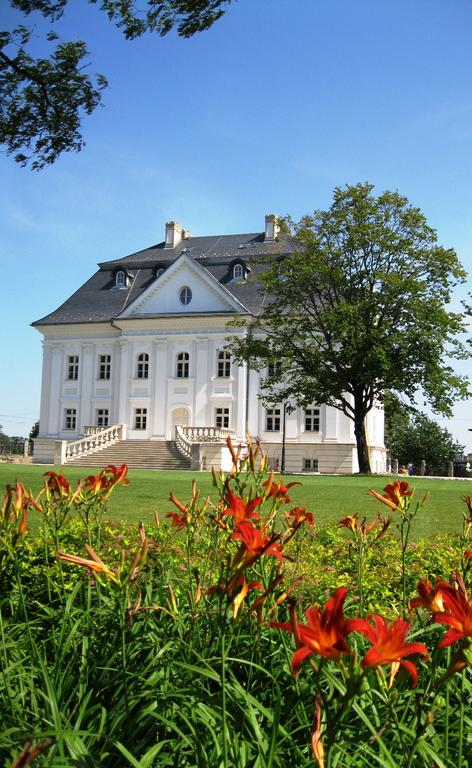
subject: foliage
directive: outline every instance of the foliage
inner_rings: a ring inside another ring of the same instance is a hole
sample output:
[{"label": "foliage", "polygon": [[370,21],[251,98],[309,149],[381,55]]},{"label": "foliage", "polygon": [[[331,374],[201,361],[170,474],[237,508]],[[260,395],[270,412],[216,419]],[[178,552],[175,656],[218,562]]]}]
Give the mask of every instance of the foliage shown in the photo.
[{"label": "foliage", "polygon": [[458,338],[466,329],[463,315],[447,310],[454,286],[465,281],[465,274],[454,251],[438,245],[436,232],[428,225],[424,215],[397,192],[384,192],[375,197],[372,185],[365,183],[335,189],[333,202],[328,211],[318,211],[296,223],[288,220],[286,224],[294,250],[290,254],[271,261],[258,279],[260,288],[265,297],[264,307],[256,319],[248,321],[248,333],[231,336],[229,347],[238,361],[247,360],[252,367],[262,369],[274,360],[280,364],[277,373],[266,377],[262,384],[265,403],[289,401],[304,406],[320,402],[337,408],[353,421],[361,473],[370,470],[364,420],[387,388],[414,398],[419,388],[436,411],[448,414],[455,399],[467,397],[467,380],[454,373],[446,361],[447,357],[465,358],[470,354]]},{"label": "foliage", "polygon": [[[314,532],[312,514],[290,502],[293,487],[268,472],[266,459],[257,445],[244,455],[230,445],[234,457],[231,473],[213,475],[219,501],[210,504],[194,483],[188,504],[171,494],[172,511],[135,536],[129,528],[107,524],[103,518],[111,492],[126,479],[126,469],[110,467],[74,486],[64,476],[49,472],[40,496],[34,498],[19,484],[9,489],[2,508],[2,564],[0,570],[0,759],[5,765],[72,766],[198,766],[202,768],[309,766],[390,766],[464,768],[472,759],[470,739],[470,646],[472,602],[466,591],[471,551],[472,502],[467,496],[461,538],[411,546],[403,559],[394,536],[373,534],[378,525],[358,521]],[[373,493],[399,523],[407,517],[411,488],[401,483]],[[365,548],[363,586],[365,608],[378,614],[373,619],[360,610],[357,559],[348,538],[356,530],[369,545]],[[403,582],[412,598],[418,572],[423,578],[408,621],[398,618]],[[37,505],[46,522],[38,539],[28,536],[26,524],[31,506]],[[308,625],[304,625],[298,605],[307,609]],[[423,580],[434,576],[435,587]]]},{"label": "foliage", "polygon": [[391,456],[398,459],[401,464],[406,465],[411,462],[415,465],[418,471],[421,461],[426,461],[426,470],[429,474],[438,475],[447,474],[447,463],[453,461],[457,453],[462,453],[463,446],[458,445],[451,433],[432,419],[421,413],[411,413],[403,411],[399,416],[389,415],[386,436],[386,444]]},{"label": "foliage", "polygon": [[23,452],[24,438],[17,436],[9,436],[4,433],[1,424],[0,426],[0,450],[8,454],[17,454]]},{"label": "foliage", "polygon": [[[84,114],[90,115],[102,101],[101,93],[108,83],[101,73],[91,77],[83,70],[87,65],[88,50],[85,41],[59,42],[49,56],[43,58],[32,54],[38,33],[34,26],[20,25],[14,29],[0,31],[0,141],[21,165],[31,164],[31,168],[40,169],[55,162],[62,153],[68,151],[80,151],[84,145],[80,122]],[[92,4],[97,5],[130,41],[149,31],[164,35],[175,29],[180,36],[187,37],[209,28],[224,12],[231,0],[148,0],[147,9],[143,10],[132,0],[88,0]],[[69,0],[9,0],[12,8],[27,15],[38,12],[53,24],[62,16]],[[54,43],[58,38],[53,27],[46,37],[47,43]]]}]

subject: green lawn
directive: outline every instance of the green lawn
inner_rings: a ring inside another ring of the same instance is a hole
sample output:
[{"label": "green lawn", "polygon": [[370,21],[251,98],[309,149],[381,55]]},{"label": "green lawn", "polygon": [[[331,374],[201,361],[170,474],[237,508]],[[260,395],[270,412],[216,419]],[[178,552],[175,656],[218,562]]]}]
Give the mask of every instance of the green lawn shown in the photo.
[{"label": "green lawn", "polygon": [[[369,477],[357,476],[301,476],[294,477],[286,476],[286,480],[302,481],[302,485],[291,489],[290,495],[294,504],[302,505],[314,513],[319,525],[337,521],[343,516],[357,512],[360,516],[367,515],[369,520],[379,510],[386,515],[389,511],[368,495],[368,488],[372,487],[380,491],[391,478],[380,476]],[[196,477],[202,495],[214,496],[210,473],[192,473],[188,472],[129,470],[130,485],[116,490],[110,501],[110,518],[116,520],[152,522],[155,510],[162,517],[173,508],[168,499],[170,489],[184,502],[190,497],[192,479]],[[412,534],[414,538],[431,537],[438,533],[459,532],[462,525],[463,495],[472,495],[471,481],[422,478],[411,478],[411,485],[416,488],[416,498],[421,499],[426,492],[430,492],[430,498],[424,513],[417,518],[413,525]],[[0,469],[0,489],[18,479],[36,494],[42,486],[42,474],[51,467],[37,465],[1,464]],[[65,471],[66,477],[73,482],[99,470],[67,467]]]}]

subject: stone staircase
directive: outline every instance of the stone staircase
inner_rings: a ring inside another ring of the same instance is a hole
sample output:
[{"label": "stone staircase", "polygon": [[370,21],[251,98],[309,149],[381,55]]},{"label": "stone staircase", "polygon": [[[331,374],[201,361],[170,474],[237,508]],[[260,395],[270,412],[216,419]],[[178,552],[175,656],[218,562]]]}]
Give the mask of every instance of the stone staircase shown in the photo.
[{"label": "stone staircase", "polygon": [[135,469],[164,470],[190,470],[190,461],[179,452],[174,441],[124,440],[120,440],[107,447],[89,454],[68,460],[66,465],[89,467],[104,467],[110,464],[118,466],[124,463],[130,468]]}]

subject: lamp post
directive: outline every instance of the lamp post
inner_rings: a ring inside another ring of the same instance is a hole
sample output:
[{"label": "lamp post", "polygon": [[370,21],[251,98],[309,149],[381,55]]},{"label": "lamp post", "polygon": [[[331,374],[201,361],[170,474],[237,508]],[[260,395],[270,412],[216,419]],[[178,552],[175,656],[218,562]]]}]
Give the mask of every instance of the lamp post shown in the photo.
[{"label": "lamp post", "polygon": [[283,405],[282,424],[282,440],[281,463],[281,473],[285,473],[285,451],[286,429],[286,415],[287,409],[291,409],[291,405],[289,401],[285,401]]}]

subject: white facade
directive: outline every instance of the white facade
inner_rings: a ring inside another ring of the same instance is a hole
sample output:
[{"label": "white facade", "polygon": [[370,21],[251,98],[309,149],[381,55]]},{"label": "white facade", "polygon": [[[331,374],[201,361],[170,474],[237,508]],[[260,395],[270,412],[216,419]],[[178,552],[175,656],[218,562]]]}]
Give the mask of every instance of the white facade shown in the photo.
[{"label": "white facade", "polygon": [[[240,313],[248,317],[248,312],[230,291],[187,254],[183,252],[164,272],[156,277],[118,316],[107,322],[38,322],[34,324],[43,335],[43,371],[39,437],[35,446],[35,462],[53,462],[55,440],[76,440],[88,425],[108,426],[127,424],[127,439],[174,440],[176,424],[194,427],[214,426],[229,427],[241,441],[247,435],[260,438],[275,466],[280,463],[284,420],[283,406],[277,406],[270,412],[259,401],[261,373],[237,366],[223,352],[228,334],[227,321]],[[297,408],[285,416],[286,471],[357,472],[357,459],[352,421],[333,408],[316,404],[310,409]],[[367,430],[373,471],[384,471],[383,410],[375,407],[368,417]],[[113,286],[108,290],[125,292],[125,288]]]}]

